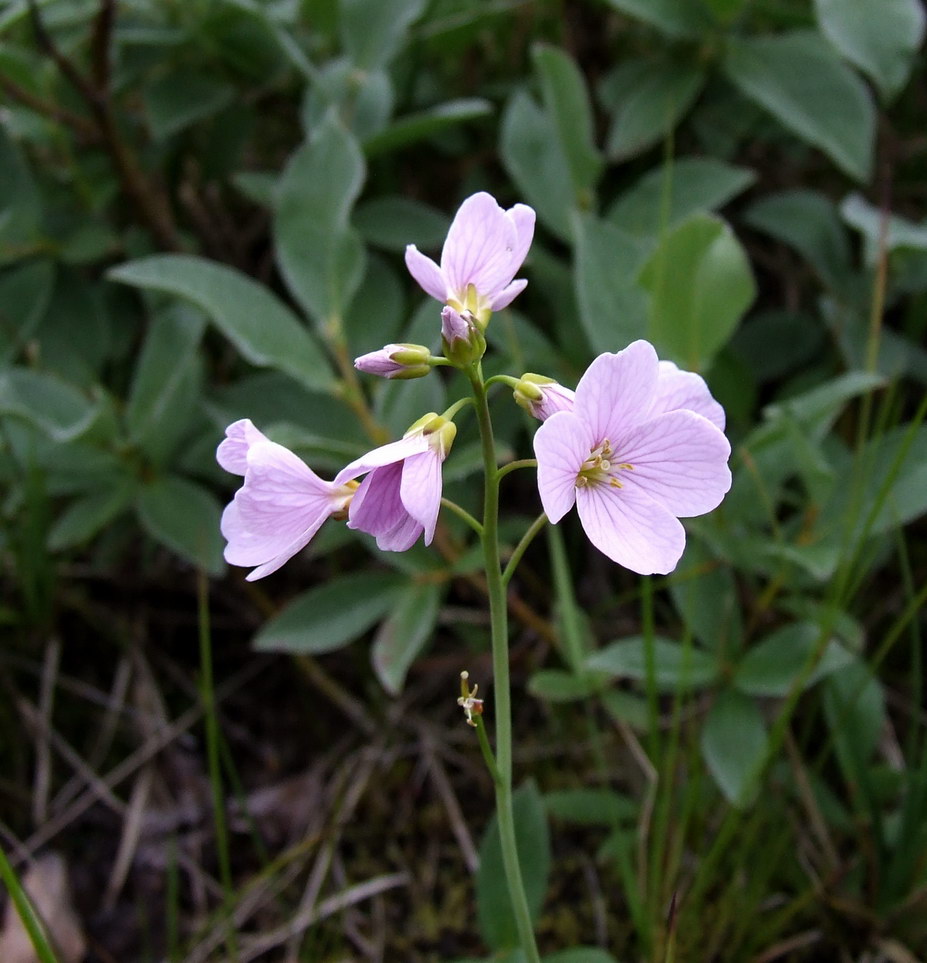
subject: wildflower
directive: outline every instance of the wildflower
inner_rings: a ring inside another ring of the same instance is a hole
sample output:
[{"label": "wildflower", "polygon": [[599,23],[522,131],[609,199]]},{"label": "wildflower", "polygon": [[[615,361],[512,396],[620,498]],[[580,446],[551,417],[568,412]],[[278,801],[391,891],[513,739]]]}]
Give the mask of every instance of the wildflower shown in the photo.
[{"label": "wildflower", "polygon": [[537,419],[543,421],[558,411],[573,409],[574,392],[548,377],[527,372],[518,381],[513,392],[515,401]]},{"label": "wildflower", "polygon": [[431,354],[429,349],[422,345],[403,343],[391,343],[376,351],[367,353],[355,359],[354,366],[360,371],[389,379],[407,380],[427,375],[431,369]]},{"label": "wildflower", "polygon": [[376,537],[378,548],[389,551],[406,551],[423,533],[426,546],[433,540],[442,494],[441,466],[454,440],[457,428],[450,420],[430,412],[415,423],[400,440],[377,448],[346,466],[335,478],[335,484],[343,484],[367,472],[350,503],[347,527],[360,530]]},{"label": "wildflower", "polygon": [[474,684],[472,690],[468,686],[469,673],[465,670],[460,673],[460,686],[461,696],[457,699],[457,703],[464,711],[468,725],[475,728],[478,724],[473,717],[482,715],[484,700],[477,698],[478,684]]},{"label": "wildflower", "polygon": [[534,209],[520,203],[506,211],[488,193],[480,192],[466,199],[459,209],[452,223],[442,250],[440,266],[412,245],[407,245],[405,259],[410,273],[428,294],[445,303],[463,316],[467,312],[484,329],[492,312],[506,307],[526,287],[525,279],[512,280],[524,260],[533,237],[535,218]]},{"label": "wildflower", "polygon": [[[686,373],[660,366],[653,346],[639,340],[616,354],[602,354],[592,362],[577,386],[572,411],[556,411],[538,428],[534,444],[538,462],[538,483],[542,503],[551,523],[557,523],[575,503],[586,534],[597,548],[614,561],[640,574],[664,574],[673,570],[685,547],[685,532],[678,518],[702,515],[716,507],[730,487],[729,444],[716,422],[721,416]],[[686,397],[713,418],[689,409],[669,407]]]},{"label": "wildflower", "polygon": [[476,323],[469,312],[460,313],[450,306],[445,306],[441,312],[442,324],[441,331],[444,356],[453,363],[463,367],[482,358],[486,349],[486,339],[480,327]]},{"label": "wildflower", "polygon": [[217,461],[226,471],[244,476],[244,482],[222,514],[221,531],[227,542],[223,557],[231,564],[242,566],[258,566],[246,577],[251,582],[275,571],[308,544],[327,518],[345,511],[357,485],[329,482],[321,479],[300,459],[286,448],[271,441],[248,420],[244,419],[231,424],[226,431],[226,437],[217,449]]}]

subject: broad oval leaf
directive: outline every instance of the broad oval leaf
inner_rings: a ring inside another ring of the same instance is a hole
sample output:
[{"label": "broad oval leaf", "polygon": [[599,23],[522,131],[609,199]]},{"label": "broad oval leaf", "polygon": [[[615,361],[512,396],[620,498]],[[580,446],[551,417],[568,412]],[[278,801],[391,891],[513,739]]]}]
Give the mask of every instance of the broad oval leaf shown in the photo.
[{"label": "broad oval leaf", "polygon": [[426,110],[407,115],[397,119],[377,134],[364,140],[363,147],[365,155],[370,158],[402,148],[427,138],[436,136],[449,128],[465,122],[482,118],[492,113],[492,104],[484,98],[463,98],[444,102]]},{"label": "broad oval leaf", "polygon": [[548,813],[555,818],[579,825],[598,825],[611,826],[621,822],[634,821],[638,812],[638,805],[629,797],[607,788],[581,788],[552,791],[544,794],[544,802]]},{"label": "broad oval leaf", "polygon": [[256,650],[317,654],[333,651],[350,643],[369,629],[390,609],[406,582],[399,574],[392,572],[360,572],[333,579],[296,597],[280,612],[263,626],[254,639],[253,646]]},{"label": "broad oval leaf", "polygon": [[712,19],[708,11],[696,0],[605,0],[609,5],[620,11],[650,24],[671,38],[693,38],[704,34],[712,25]]},{"label": "broad oval leaf", "polygon": [[78,438],[93,425],[101,411],[101,405],[90,401],[72,386],[52,375],[20,367],[13,367],[0,374],[0,415],[17,417],[38,428],[55,441],[64,442]]},{"label": "broad oval leaf", "polygon": [[428,642],[435,626],[443,593],[443,587],[435,582],[421,581],[408,584],[395,600],[395,605],[390,615],[381,625],[377,632],[372,645],[371,658],[375,672],[386,691],[393,695],[400,694],[409,667]]},{"label": "broad oval leaf", "polygon": [[650,644],[642,636],[634,636],[611,643],[586,659],[586,667],[591,670],[602,672],[614,677],[646,681],[648,677],[648,665],[652,659],[654,684],[659,691],[672,691],[709,685],[717,678],[720,670],[717,658],[713,655],[691,646],[685,646],[665,638],[654,638]]},{"label": "broad oval leaf", "polygon": [[167,254],[147,257],[121,265],[107,273],[110,279],[138,287],[165,292],[185,298],[201,308],[247,360],[258,366],[275,368],[290,375],[308,387],[318,390],[329,390],[334,382],[330,366],[316,342],[295,314],[270,291],[252,279],[229,267],[196,256]]},{"label": "broad oval leaf", "polygon": [[744,808],[751,804],[758,794],[759,782],[758,777],[765,759],[768,743],[766,728],[759,710],[753,699],[734,690],[725,690],[718,695],[705,721],[701,739],[702,754],[717,784],[728,801],[737,808]]},{"label": "broad oval leaf", "polygon": [[870,95],[861,80],[839,60],[818,34],[800,31],[786,34],[729,40],[724,61],[725,73],[743,94],[770,112],[787,128],[812,145],[822,150],[848,175],[861,182],[867,182],[871,176],[875,133],[875,111]]}]

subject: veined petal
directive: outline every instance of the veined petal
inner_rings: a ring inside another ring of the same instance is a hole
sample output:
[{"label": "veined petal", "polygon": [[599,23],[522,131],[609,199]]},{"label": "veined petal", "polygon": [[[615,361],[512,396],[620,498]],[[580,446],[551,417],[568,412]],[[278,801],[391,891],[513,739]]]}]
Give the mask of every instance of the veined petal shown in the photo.
[{"label": "veined petal", "polygon": [[703,416],[687,410],[675,410],[660,415],[634,428],[619,441],[613,456],[614,462],[626,462],[634,466],[632,471],[621,471],[620,480],[625,489],[641,490],[676,516],[687,517],[701,515],[716,508],[731,485],[731,473],[727,464],[731,446],[723,433]]},{"label": "veined petal", "polygon": [[681,370],[671,361],[660,361],[651,416],[678,409],[690,410],[705,417],[721,430],[724,430],[726,421],[724,409],[712,396],[708,387],[703,378],[696,373]]},{"label": "veined petal", "polygon": [[265,435],[257,429],[249,419],[241,419],[228,426],[226,430],[226,437],[218,446],[216,454],[217,461],[222,468],[231,473],[244,476],[247,469],[247,456],[250,446],[260,441],[268,441]]},{"label": "veined petal", "polygon": [[433,539],[442,496],[442,460],[432,448],[426,452],[409,457],[403,463],[400,491],[401,501],[407,511],[424,529],[424,544],[429,545]]},{"label": "veined petal", "polygon": [[223,555],[230,564],[246,567],[257,566],[246,578],[251,582],[275,571],[307,545],[327,518],[328,513],[308,517],[306,526],[293,537],[293,529],[255,532],[249,529],[242,519],[238,503],[234,500],[224,510],[221,522],[221,532],[228,541]]},{"label": "veined petal", "polygon": [[647,417],[650,411],[657,378],[658,360],[653,345],[640,339],[619,352],[601,354],[592,362],[576,387],[574,411],[588,425],[596,443],[608,439],[613,442]]},{"label": "veined petal", "polygon": [[420,432],[376,448],[348,464],[337,474],[334,480],[335,485],[341,484],[371,470],[397,462],[412,455],[418,454],[429,449],[429,439]]},{"label": "veined petal", "polygon": [[446,280],[439,266],[430,258],[418,251],[415,245],[410,244],[406,247],[405,256],[405,261],[407,268],[412,276],[427,293],[443,303],[449,294]]},{"label": "veined petal", "polygon": [[591,542],[610,559],[641,575],[666,574],[674,569],[685,548],[685,530],[676,517],[641,491],[627,488],[619,489],[606,485],[592,485],[577,490],[577,509],[584,529]]},{"label": "veined petal", "polygon": [[496,311],[501,310],[509,305],[516,296],[524,290],[528,282],[524,279],[518,279],[513,281],[501,290],[492,301],[490,307],[492,311]]},{"label": "veined petal", "polygon": [[375,536],[379,549],[390,551],[405,551],[414,543],[422,532],[422,525],[409,514],[402,502],[400,492],[403,464],[398,462],[371,471],[356,491],[349,510],[348,527],[362,531]]},{"label": "veined petal", "polygon": [[466,199],[459,209],[449,230],[441,256],[441,270],[451,291],[459,295],[464,295],[468,286],[473,284],[479,294],[491,298],[513,278],[517,265],[512,264],[513,255],[518,245],[518,234],[515,221],[509,218],[492,196],[485,192],[479,192]]},{"label": "veined petal", "polygon": [[538,488],[544,510],[551,523],[557,523],[570,509],[576,500],[576,479],[585,459],[589,457],[593,444],[586,426],[573,412],[561,411],[548,418],[538,429],[534,437],[534,448],[538,463]]},{"label": "veined petal", "polygon": [[517,242],[512,254],[512,263],[513,275],[525,260],[534,236],[536,214],[533,208],[524,204],[517,204],[504,213],[510,218],[516,227],[517,237]]}]

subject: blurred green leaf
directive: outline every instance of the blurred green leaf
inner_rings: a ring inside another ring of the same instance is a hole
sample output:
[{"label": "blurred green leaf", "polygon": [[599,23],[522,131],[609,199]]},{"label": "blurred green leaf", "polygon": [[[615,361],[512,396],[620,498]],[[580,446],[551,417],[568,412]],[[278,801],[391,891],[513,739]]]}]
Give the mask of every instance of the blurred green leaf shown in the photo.
[{"label": "blurred green leaf", "polygon": [[443,586],[435,582],[420,581],[406,586],[395,599],[390,614],[381,624],[374,638],[371,651],[371,660],[378,678],[386,691],[392,695],[397,695],[401,692],[407,672],[412,663],[429,642],[435,627],[443,594]]},{"label": "blurred green leaf", "polygon": [[731,343],[732,352],[749,368],[757,382],[769,382],[787,378],[798,372],[805,366],[819,360],[825,348],[826,329],[817,318],[810,314],[773,310],[754,314],[737,331]]},{"label": "blurred green leaf", "polygon": [[719,208],[752,185],[757,175],[749,169],[733,166],[709,157],[681,157],[650,171],[619,197],[608,210],[606,217],[624,230],[636,236],[655,238],[696,213],[708,213]]},{"label": "blurred green leaf", "polygon": [[821,37],[813,32],[800,31],[786,34],[728,40],[724,62],[725,73],[742,93],[766,109],[787,128],[810,144],[822,150],[849,176],[864,184],[871,178],[875,132],[875,112],[870,95],[861,80],[836,57]]},{"label": "blurred green leaf", "polygon": [[543,98],[546,109],[553,122],[571,177],[572,185],[580,207],[590,207],[593,192],[604,162],[595,142],[592,110],[584,78],[574,60],[563,50],[544,44],[536,44],[532,50],[533,61],[540,78]]},{"label": "blurred green leaf", "polygon": [[48,308],[54,284],[54,265],[49,259],[40,259],[21,262],[0,273],[0,361],[11,361],[23,347],[34,331]]},{"label": "blurred green leaf", "polygon": [[139,488],[137,507],[140,521],[150,535],[189,562],[215,576],[221,575],[225,569],[223,558],[223,541],[220,531],[221,508],[215,497],[203,487],[178,476],[167,476]]},{"label": "blurred green leaf", "polygon": [[617,226],[589,215],[575,217],[574,232],[576,245],[574,279],[582,326],[594,351],[615,351],[634,340],[647,335],[647,295],[636,280],[646,255],[646,249],[641,241]]},{"label": "blurred green leaf", "polygon": [[718,694],[702,729],[701,746],[703,756],[713,777],[726,798],[735,808],[745,808],[755,800],[759,789],[758,776],[767,751],[768,737],[762,716],[754,700],[734,690],[724,690]]},{"label": "blurred green leaf", "polygon": [[[671,640],[659,637],[652,640],[651,646],[655,686],[660,691],[674,691],[707,686],[718,677],[720,669],[717,657],[693,646],[684,646]],[[586,668],[593,671],[606,673],[613,677],[643,681],[647,679],[648,643],[642,636],[634,636],[611,643],[587,658]]]},{"label": "blurred green leaf", "polygon": [[594,947],[575,947],[545,955],[542,959],[544,963],[616,963],[615,958],[604,950]]},{"label": "blurred green leaf", "polygon": [[387,126],[394,110],[396,95],[391,78],[385,70],[361,71],[348,58],[340,58],[324,65],[306,88],[301,111],[302,125],[307,137],[311,137],[318,127],[325,123],[327,116],[333,109],[341,123],[361,143],[381,133]]},{"label": "blurred green leaf", "polygon": [[349,224],[351,210],[364,182],[365,166],[358,144],[330,111],[310,140],[292,155],[277,186],[274,232],[277,259],[288,286],[302,306],[318,325],[338,328],[343,312],[364,276],[365,252],[358,234]]},{"label": "blurred green leaf", "polygon": [[553,791],[544,794],[543,800],[548,813],[552,817],[578,825],[592,826],[597,825],[611,826],[619,822],[635,821],[638,811],[638,805],[629,797],[608,789],[579,788]]},{"label": "blurred green leaf", "polygon": [[39,190],[30,170],[18,148],[7,132],[5,124],[0,124],[0,169],[4,172],[0,184],[0,263],[19,258],[38,242],[41,205]]},{"label": "blurred green leaf", "polygon": [[744,313],[755,297],[756,289],[749,263],[743,248],[726,223],[712,216],[697,214],[681,224],[663,239],[640,273],[641,282],[651,295],[649,318],[649,336],[662,356],[671,358],[690,370],[705,370],[718,350],[726,344]]},{"label": "blurred green leaf", "polygon": [[815,13],[822,32],[841,54],[870,77],[879,88],[884,99],[889,100],[899,93],[906,83],[924,35],[925,13],[921,0],[879,0],[877,12],[868,0],[814,0]]},{"label": "blurred green leaf", "polygon": [[254,638],[253,647],[260,651],[320,654],[336,650],[354,641],[380,620],[395,603],[406,582],[398,573],[370,571],[337,577],[295,597],[285,608],[266,623]]},{"label": "blurred green leaf", "polygon": [[370,158],[399,149],[428,138],[434,137],[462,123],[483,118],[492,113],[492,103],[482,98],[463,98],[444,102],[429,109],[398,118],[376,135],[368,138],[363,143],[364,154]]},{"label": "blurred green leaf", "polygon": [[729,652],[740,647],[742,630],[739,596],[731,568],[714,556],[701,539],[690,537],[687,541],[684,555],[670,579],[670,592],[677,610],[692,635],[710,649],[721,652]]},{"label": "blurred green leaf", "polygon": [[48,547],[50,551],[58,551],[80,545],[88,541],[132,505],[136,494],[136,487],[133,481],[127,478],[115,477],[108,479],[110,483],[77,498],[57,517],[49,532]]},{"label": "blurred green leaf", "polygon": [[[788,694],[799,675],[808,665],[813,655],[820,647],[822,628],[814,623],[800,622],[781,627],[763,638],[746,653],[735,672],[733,683],[737,689],[749,695],[783,697]],[[836,640],[831,639],[824,648],[818,663],[805,682],[804,689],[826,676],[849,664],[855,657]]]},{"label": "blurred green leaf", "polygon": [[705,74],[700,66],[674,60],[647,60],[627,62],[620,67],[612,80],[614,95],[611,121],[606,143],[606,155],[614,161],[636,156],[666,138],[673,130],[695,101],[705,83]]},{"label": "blurred green leaf", "polygon": [[408,244],[413,243],[422,251],[440,247],[446,236],[451,221],[446,215],[419,201],[399,196],[381,196],[359,204],[354,211],[353,223],[367,242],[387,250],[403,252]]},{"label": "blurred green leaf", "polygon": [[22,419],[42,431],[57,442],[65,442],[78,438],[92,426],[100,412],[100,405],[93,402],[67,383],[51,375],[19,367],[13,367],[0,374],[0,416],[10,416]]},{"label": "blurred green leaf", "polygon": [[[494,814],[480,845],[480,858],[476,881],[477,913],[479,928],[485,942],[493,951],[516,947],[519,943],[516,924],[508,893],[497,818]],[[544,900],[551,865],[549,830],[542,798],[534,782],[530,780],[513,793],[513,803],[516,843],[527,903],[532,920],[536,920]]]},{"label": "blurred green leaf", "polygon": [[602,688],[602,676],[593,673],[578,675],[570,671],[555,669],[538,670],[529,678],[527,688],[529,693],[536,698],[550,702],[571,702],[587,698]]},{"label": "blurred green leaf", "polygon": [[331,369],[321,350],[294,313],[270,291],[250,278],[228,267],[197,257],[185,255],[156,255],[130,262],[110,270],[108,276],[111,280],[184,297],[202,309],[248,361],[259,366],[274,367],[290,375],[308,387],[327,391],[333,384]]},{"label": "blurred green leaf", "polygon": [[845,293],[848,286],[848,279],[853,272],[848,235],[840,221],[835,204],[824,195],[814,191],[799,189],[766,195],[749,207],[745,214],[745,220],[749,225],[782,241],[801,253],[827,285],[834,291]]},{"label": "blurred green leaf", "polygon": [[605,0],[609,5],[620,11],[650,24],[670,38],[691,38],[700,36],[712,26],[712,18],[699,0]]},{"label": "blurred green leaf", "polygon": [[844,221],[862,234],[865,242],[865,260],[868,265],[877,264],[882,244],[888,252],[904,248],[909,248],[920,251],[927,251],[927,225],[917,223],[887,212],[883,231],[883,214],[880,209],[868,203],[861,195],[854,193],[847,196],[840,205],[840,215]]},{"label": "blurred green leaf", "polygon": [[205,326],[205,319],[200,311],[179,304],[172,310],[163,312],[150,324],[135,371],[125,411],[125,418],[130,438],[157,464],[163,465],[188,428],[199,387],[200,361],[198,349]]},{"label": "blurred green leaf", "polygon": [[576,203],[569,163],[563,151],[553,119],[533,101],[525,91],[518,91],[508,102],[502,117],[500,151],[504,166],[529,204],[534,207],[545,226],[563,240],[569,240],[571,233],[571,215]]},{"label": "blurred green leaf", "polygon": [[165,140],[197,122],[218,112],[234,99],[235,88],[212,74],[190,69],[174,69],[158,78],[145,89],[143,97],[152,135],[156,141]]},{"label": "blurred green leaf", "polygon": [[343,46],[355,66],[361,70],[370,70],[384,66],[393,58],[403,43],[410,27],[421,15],[425,7],[425,0],[340,0],[339,32]]},{"label": "blurred green leaf", "polygon": [[844,772],[844,776],[853,786],[859,782],[860,768],[867,765],[881,738],[886,720],[885,696],[882,685],[863,661],[855,660],[852,664],[831,675],[823,684],[823,704],[825,717],[833,738],[838,759]]}]

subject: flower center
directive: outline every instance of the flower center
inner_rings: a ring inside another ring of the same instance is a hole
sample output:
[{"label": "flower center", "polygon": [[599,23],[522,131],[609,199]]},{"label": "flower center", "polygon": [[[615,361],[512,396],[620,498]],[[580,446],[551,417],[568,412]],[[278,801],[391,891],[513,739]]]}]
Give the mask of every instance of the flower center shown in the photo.
[{"label": "flower center", "polygon": [[489,300],[478,292],[475,285],[470,283],[463,292],[454,292],[458,296],[448,298],[446,303],[460,315],[473,321],[480,330],[484,330],[492,313]]},{"label": "flower center", "polygon": [[624,487],[617,477],[620,471],[633,471],[633,465],[624,462],[620,463],[613,461],[613,450],[609,439],[604,439],[596,448],[592,449],[589,456],[583,463],[577,475],[575,484],[577,488],[604,484],[618,488]]}]

